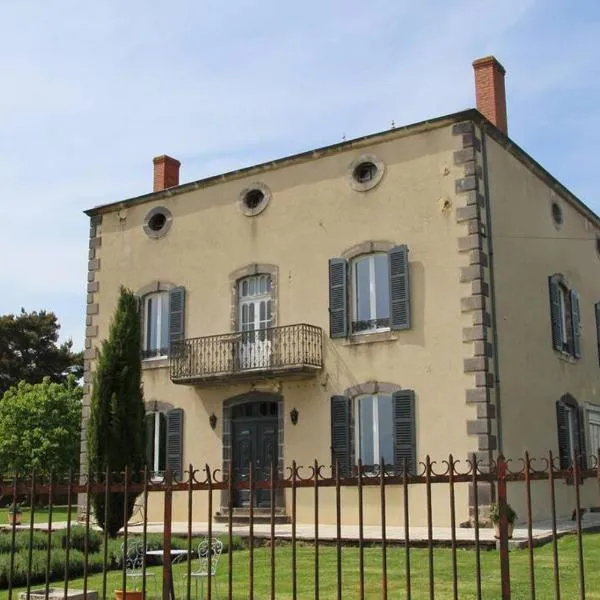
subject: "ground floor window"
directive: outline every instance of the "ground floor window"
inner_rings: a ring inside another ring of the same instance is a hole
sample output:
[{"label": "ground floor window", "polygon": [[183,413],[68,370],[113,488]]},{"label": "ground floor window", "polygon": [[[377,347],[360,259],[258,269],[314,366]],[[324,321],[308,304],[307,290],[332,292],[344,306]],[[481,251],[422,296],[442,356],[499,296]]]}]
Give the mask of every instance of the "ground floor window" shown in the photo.
[{"label": "ground floor window", "polygon": [[146,414],[146,458],[149,471],[154,478],[163,477],[168,466],[176,478],[181,478],[182,474],[183,446],[183,409],[176,408],[168,411],[155,410]]},{"label": "ground floor window", "polygon": [[600,444],[600,405],[590,404],[586,404],[587,420],[588,447],[590,454],[600,460],[599,454]]},{"label": "ground floor window", "polygon": [[387,464],[391,465],[394,461],[393,422],[393,411],[392,396],[380,394],[361,396],[355,399],[355,411],[356,417],[355,422],[356,458],[361,460],[363,465],[367,467],[380,464],[381,459]]}]

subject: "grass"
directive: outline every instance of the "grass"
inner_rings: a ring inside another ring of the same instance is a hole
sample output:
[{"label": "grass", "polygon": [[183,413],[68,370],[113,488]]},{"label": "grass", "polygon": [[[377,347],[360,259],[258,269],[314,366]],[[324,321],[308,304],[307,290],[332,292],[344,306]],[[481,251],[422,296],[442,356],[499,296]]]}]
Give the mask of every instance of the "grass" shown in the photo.
[{"label": "grass", "polygon": [[[67,520],[68,508],[67,506],[53,506],[52,515],[53,523],[60,522],[64,522]],[[37,524],[48,524],[48,508],[35,507],[34,522]],[[30,516],[31,512],[29,507],[22,507],[22,518],[21,525],[28,525],[30,522]],[[8,508],[2,508],[0,511],[0,525],[8,525]],[[76,507],[73,507],[71,517],[73,521],[77,518]]]},{"label": "grass", "polygon": [[[577,541],[574,536],[567,536],[558,541],[561,585],[561,598],[578,598]],[[584,534],[584,551],[586,575],[586,599],[600,599],[600,534]],[[554,585],[552,564],[552,546],[549,544],[535,550],[535,570],[536,598],[554,598]],[[297,562],[298,599],[314,598],[314,548],[309,545],[297,545]],[[528,550],[512,550],[510,556],[512,599],[517,600],[530,598],[529,583]],[[429,598],[428,553],[426,549],[410,549],[412,598],[416,600]],[[434,552],[435,598],[441,600],[452,598],[452,573],[451,550],[437,548]],[[336,548],[322,546],[319,553],[319,589],[321,598],[335,598],[337,582],[336,567]],[[388,589],[390,598],[405,598],[405,552],[401,547],[388,548]],[[342,549],[343,598],[359,598],[359,552],[357,547],[347,547]],[[276,546],[276,596],[278,600],[290,600],[292,595],[291,546]],[[365,598],[380,598],[382,586],[381,550],[375,547],[365,548]],[[500,598],[499,559],[497,551],[481,551],[483,598]],[[459,599],[475,599],[475,552],[471,550],[458,550]],[[258,598],[270,598],[270,548],[261,547],[254,550],[254,596]],[[248,549],[233,552],[233,599],[248,599]],[[219,566],[217,579],[220,598],[226,597],[227,587],[228,557],[224,553]],[[184,563],[174,566],[175,590],[177,598],[185,597],[184,576],[188,566]],[[113,598],[113,590],[122,588],[122,575],[120,571],[112,571],[107,574],[107,597]],[[97,590],[102,596],[102,573],[88,577],[88,589]],[[149,571],[154,573],[159,593],[162,585],[161,567],[152,567]],[[70,582],[70,587],[83,588],[83,579],[75,579]],[[154,596],[154,584],[151,577],[148,584],[149,595]],[[8,596],[6,590],[0,592],[0,600],[5,600]],[[56,582],[53,587],[62,587],[62,582]]]}]

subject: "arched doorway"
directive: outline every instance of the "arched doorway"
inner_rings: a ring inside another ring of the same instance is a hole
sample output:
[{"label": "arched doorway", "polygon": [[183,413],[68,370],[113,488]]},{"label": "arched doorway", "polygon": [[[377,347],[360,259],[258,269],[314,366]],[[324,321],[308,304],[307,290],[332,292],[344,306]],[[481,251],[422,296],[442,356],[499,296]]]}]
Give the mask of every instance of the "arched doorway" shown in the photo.
[{"label": "arched doorway", "polygon": [[[230,407],[231,441],[231,455],[232,471],[234,483],[248,481],[251,465],[254,473],[254,481],[264,481],[269,479],[272,464],[277,474],[279,466],[279,402],[274,400],[272,396],[253,398],[249,396],[246,401],[236,403]],[[254,489],[254,506],[260,508],[270,508],[270,491],[266,489]],[[239,508],[246,508],[250,506],[250,491],[242,489],[234,491],[233,506]]]}]

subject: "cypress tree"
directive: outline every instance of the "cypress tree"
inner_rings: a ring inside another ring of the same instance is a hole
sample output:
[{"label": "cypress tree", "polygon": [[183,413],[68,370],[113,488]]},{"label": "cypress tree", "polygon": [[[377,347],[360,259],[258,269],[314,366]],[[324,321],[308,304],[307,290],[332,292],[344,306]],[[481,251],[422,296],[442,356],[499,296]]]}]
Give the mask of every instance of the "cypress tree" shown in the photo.
[{"label": "cypress tree", "polygon": [[[88,427],[88,473],[98,481],[102,480],[106,468],[113,474],[122,473],[127,465],[133,481],[138,480],[146,462],[145,451],[145,412],[141,382],[141,332],[140,315],[137,297],[129,290],[121,286],[119,301],[109,329],[108,339],[103,341],[94,378]],[[124,515],[124,493],[109,493],[109,501],[106,507],[104,493],[92,494],[91,502],[98,524],[115,538],[119,530],[131,517],[136,495],[128,493],[127,511]]]}]

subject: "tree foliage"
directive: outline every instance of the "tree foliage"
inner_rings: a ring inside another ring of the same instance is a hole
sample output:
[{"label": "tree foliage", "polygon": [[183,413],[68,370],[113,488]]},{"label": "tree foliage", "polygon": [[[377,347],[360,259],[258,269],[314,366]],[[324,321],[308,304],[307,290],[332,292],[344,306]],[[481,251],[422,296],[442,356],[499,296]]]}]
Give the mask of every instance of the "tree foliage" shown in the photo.
[{"label": "tree foliage", "polygon": [[72,340],[59,345],[57,343],[60,326],[54,313],[44,311],[27,313],[21,308],[21,313],[16,315],[11,314],[0,316],[0,397],[10,387],[22,380],[33,384],[40,383],[47,375],[52,382],[65,383],[69,374],[73,374],[76,378],[80,378],[83,372],[83,354],[72,352]]},{"label": "tree foliage", "polygon": [[33,470],[40,473],[49,473],[51,470],[58,474],[64,474],[70,469],[77,470],[79,463],[80,429],[83,389],[76,384],[75,378],[71,375],[64,384],[54,383],[46,376],[41,383],[32,385],[23,381],[6,391],[0,406],[0,470],[27,474]]},{"label": "tree foliage", "polygon": [[[141,335],[140,317],[137,299],[131,291],[121,287],[120,298],[110,326],[108,339],[103,342],[98,361],[92,392],[87,441],[88,445],[88,468],[91,475],[100,478],[107,468],[112,473],[122,472],[127,466],[134,479],[138,477],[145,465],[145,411],[141,383],[140,339]],[[91,500],[98,523],[113,538],[131,516],[135,499],[135,494],[128,494],[127,515],[124,514],[124,498],[122,493],[110,493],[108,508],[103,494],[95,494]]]}]

